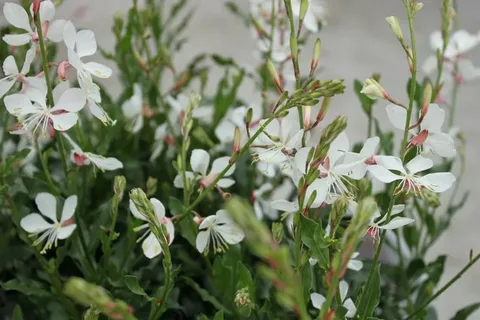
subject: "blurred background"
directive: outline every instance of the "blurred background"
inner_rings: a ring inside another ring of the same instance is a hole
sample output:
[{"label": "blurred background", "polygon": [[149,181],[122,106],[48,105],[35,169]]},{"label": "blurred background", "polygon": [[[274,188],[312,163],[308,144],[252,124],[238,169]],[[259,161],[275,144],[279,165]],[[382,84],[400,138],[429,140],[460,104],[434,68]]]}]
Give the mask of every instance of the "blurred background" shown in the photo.
[{"label": "blurred background", "polygon": [[[384,18],[396,14],[406,35],[408,29],[402,0],[325,0],[329,10],[328,25],[317,35],[322,39],[321,79],[343,78],[348,86],[345,95],[334,98],[330,111],[329,118],[340,114],[349,116],[348,136],[355,142],[365,138],[366,132],[366,121],[351,87],[354,79],[364,80],[375,72],[381,72],[381,83],[395,99],[406,101],[406,82],[409,73],[404,53]],[[466,190],[470,191],[468,202],[453,220],[451,228],[445,233],[428,254],[430,260],[443,253],[448,255],[445,273],[440,285],[446,282],[468,262],[470,249],[477,253],[480,249],[480,219],[476,200],[480,198],[479,178],[480,156],[480,106],[478,102],[480,82],[467,84],[461,87],[456,123],[467,136],[467,173],[462,181],[459,196]],[[225,8],[223,0],[194,0],[190,3],[197,9],[187,33],[189,39],[181,53],[176,55],[174,64],[179,67],[200,52],[216,53],[234,58],[240,65],[255,65],[257,61],[253,53],[256,47],[250,32],[240,20]],[[125,13],[131,7],[131,0],[64,0],[64,4],[58,9],[57,17],[72,20],[78,28],[92,29],[96,34],[99,45],[108,51],[112,51],[114,40],[110,32],[115,12]],[[476,265],[435,302],[440,320],[450,319],[458,309],[468,304],[480,301],[480,265]],[[440,27],[440,0],[424,0],[425,5],[416,18],[416,31],[419,65],[432,53],[429,43],[429,34]],[[459,0],[458,18],[460,28],[476,34],[480,28],[480,0]],[[241,90],[241,97],[248,102],[256,98],[254,87],[243,86]],[[117,79],[102,82],[113,93],[118,93],[121,87]],[[388,121],[381,102],[376,106],[375,115],[383,122]],[[469,56],[476,64],[480,64],[480,47],[470,52]],[[307,45],[303,61],[305,66],[309,64],[312,45]],[[238,7],[248,10],[249,0],[236,0]],[[209,79],[210,88],[214,90],[217,79]],[[471,319],[480,319],[478,311]],[[4,18],[0,15],[0,23],[5,23]],[[113,67],[112,63],[104,61],[108,65]]]}]

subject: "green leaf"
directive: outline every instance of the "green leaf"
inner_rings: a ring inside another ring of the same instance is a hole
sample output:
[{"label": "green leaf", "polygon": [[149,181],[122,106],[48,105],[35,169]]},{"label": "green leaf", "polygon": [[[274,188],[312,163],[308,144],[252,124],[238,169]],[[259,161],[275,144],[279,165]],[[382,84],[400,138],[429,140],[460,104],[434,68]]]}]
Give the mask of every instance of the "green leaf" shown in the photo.
[{"label": "green leaf", "polygon": [[358,296],[355,304],[357,307],[357,311],[356,315],[362,320],[372,316],[375,309],[379,303],[381,290],[380,287],[380,267],[378,264],[373,271],[373,277],[369,287],[362,286],[361,292]]},{"label": "green leaf", "polygon": [[238,72],[232,77],[232,82],[230,87],[229,82],[229,74],[228,69],[225,72],[224,77],[220,81],[218,85],[216,94],[214,100],[215,111],[214,112],[214,121],[212,127],[216,127],[221,119],[224,117],[228,109],[233,105],[236,100],[237,93],[238,89],[242,82],[245,74],[243,70]]},{"label": "green leaf", "polygon": [[222,66],[237,66],[232,58],[229,58],[223,57],[217,54],[212,54],[211,58],[217,65]]},{"label": "green leaf", "polygon": [[406,272],[406,274],[409,279],[414,279],[418,276],[423,273],[426,266],[423,260],[419,258],[412,260],[408,266]]},{"label": "green leaf", "polygon": [[217,312],[214,317],[213,320],[224,320],[224,312],[225,311],[221,310]]},{"label": "green leaf", "polygon": [[16,305],[13,311],[12,316],[12,320],[22,320],[24,319],[22,310],[20,306],[18,305]]},{"label": "green leaf", "polygon": [[21,281],[17,279],[13,279],[6,282],[0,283],[0,285],[4,290],[9,291],[11,290],[20,292],[28,296],[46,297],[50,296],[50,292],[47,291],[41,283],[34,281],[30,279],[25,279]]},{"label": "green leaf", "polygon": [[301,239],[304,244],[310,249],[311,256],[316,259],[319,266],[323,269],[327,269],[329,265],[329,253],[328,248],[329,244],[326,242],[324,232],[322,226],[314,221],[302,215],[300,216],[301,232]]},{"label": "green leaf", "polygon": [[306,304],[308,304],[308,302],[310,298],[310,291],[313,287],[312,282],[312,269],[309,263],[308,263],[303,266],[303,267],[301,271],[302,282],[303,286],[303,296]]},{"label": "green leaf", "polygon": [[232,313],[226,309],[218,300],[217,298],[212,295],[206,290],[200,287],[195,281],[190,278],[186,277],[181,277],[182,280],[190,287],[195,290],[200,297],[204,302],[208,302],[213,305],[216,309],[223,310],[228,314]]},{"label": "green leaf", "polygon": [[480,308],[480,302],[479,302],[472,304],[465,307],[458,311],[457,312],[450,320],[467,320],[468,316],[469,316],[479,308]]},{"label": "green leaf", "polygon": [[124,282],[128,289],[134,294],[143,296],[149,300],[151,302],[152,298],[148,296],[144,290],[140,285],[136,276],[132,275],[125,275],[124,278]]}]

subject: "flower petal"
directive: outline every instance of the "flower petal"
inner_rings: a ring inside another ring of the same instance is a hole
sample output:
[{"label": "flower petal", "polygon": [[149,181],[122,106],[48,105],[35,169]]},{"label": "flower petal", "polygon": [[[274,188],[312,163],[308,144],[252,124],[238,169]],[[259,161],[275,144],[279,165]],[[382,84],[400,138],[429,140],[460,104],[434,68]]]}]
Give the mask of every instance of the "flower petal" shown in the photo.
[{"label": "flower petal", "polygon": [[404,203],[399,205],[394,205],[392,208],[392,213],[393,215],[398,214],[404,211],[405,207]]},{"label": "flower petal", "polygon": [[59,228],[57,235],[57,238],[61,240],[68,238],[73,232],[76,228],[77,226],[76,224],[72,224],[67,226]]},{"label": "flower petal", "polygon": [[77,206],[77,203],[78,199],[76,195],[71,195],[73,196],[70,196],[65,200],[62,212],[61,220],[59,221],[63,222],[73,217],[74,214]]},{"label": "flower petal", "polygon": [[36,49],[33,47],[27,51],[23,66],[21,70],[21,74],[25,75],[29,73],[31,65],[35,57],[36,53]]},{"label": "flower petal", "polygon": [[220,179],[217,183],[217,187],[218,186],[221,188],[228,188],[235,184],[235,180],[227,178],[222,178],[224,179]]},{"label": "flower petal", "polygon": [[388,118],[394,127],[398,129],[403,130],[405,129],[405,127],[407,116],[407,111],[403,108],[396,105],[390,104],[386,106],[386,111]]},{"label": "flower petal", "polygon": [[44,219],[40,214],[34,213],[26,216],[21,219],[20,224],[21,226],[26,232],[31,233],[38,233],[53,227],[53,224],[49,223],[46,221]]},{"label": "flower petal", "polygon": [[271,207],[274,209],[284,212],[293,213],[291,212],[296,212],[298,209],[298,204],[294,202],[292,202],[285,200],[277,200],[272,202],[271,203]]},{"label": "flower petal", "polygon": [[41,214],[47,217],[53,221],[54,222],[58,222],[56,214],[56,199],[52,194],[44,192],[37,194],[36,199],[35,197],[35,202]]},{"label": "flower petal", "polygon": [[240,243],[244,238],[245,236],[244,232],[237,226],[233,224],[223,224],[225,225],[221,225],[214,227],[214,230],[220,234],[227,243],[232,245]]},{"label": "flower petal", "polygon": [[345,281],[340,281],[339,286],[339,290],[340,296],[342,301],[344,301],[347,295],[349,287],[348,283]]},{"label": "flower petal", "polygon": [[144,253],[144,254],[147,258],[152,259],[162,253],[162,249],[160,244],[153,233],[150,232],[150,233],[145,239],[142,243],[142,249]]},{"label": "flower petal", "polygon": [[[194,149],[192,152],[190,159],[190,164],[193,171],[199,173],[203,176],[206,176],[208,167],[210,162],[210,156],[208,152],[202,149]],[[222,168],[220,171],[223,170]]]},{"label": "flower petal", "polygon": [[420,183],[428,188],[432,189],[435,192],[440,193],[445,191],[449,189],[453,184],[456,180],[455,176],[449,172],[442,173],[436,173],[428,174],[424,176],[419,179]]},{"label": "flower petal", "polygon": [[62,131],[66,131],[75,125],[78,120],[78,115],[75,113],[62,113],[64,114],[54,115],[50,115],[50,119],[52,120],[55,130]]},{"label": "flower petal", "polygon": [[210,235],[210,231],[208,230],[204,231],[200,231],[197,236],[196,241],[196,246],[197,250],[201,253],[203,253],[209,242]]},{"label": "flower petal", "polygon": [[338,136],[331,144],[328,153],[328,157],[330,158],[330,162],[331,166],[334,166],[337,161],[349,151],[349,141],[347,136],[345,132],[341,132]]},{"label": "flower petal", "polygon": [[87,71],[91,74],[97,77],[102,78],[109,78],[112,74],[112,69],[106,66],[99,63],[93,62],[89,62],[84,64],[83,65],[83,69]]},{"label": "flower petal", "polygon": [[318,293],[312,293],[310,296],[310,297],[313,307],[319,310],[323,307],[322,306],[326,300],[326,298],[322,295]]},{"label": "flower petal", "polygon": [[86,103],[86,99],[85,95],[81,89],[77,88],[72,88],[65,91],[60,97],[56,104],[51,110],[52,111],[63,110],[71,112],[78,112],[84,107]]},{"label": "flower petal", "polygon": [[[0,98],[4,96],[5,94],[9,92],[14,85],[16,81],[13,79],[9,79],[5,78],[0,80]],[[9,112],[11,113],[10,110]]]},{"label": "flower petal", "polygon": [[350,318],[354,317],[357,311],[356,307],[352,299],[350,298],[346,300],[345,300],[343,304],[343,305],[348,311],[345,317]]},{"label": "flower petal", "polygon": [[372,166],[368,166],[367,170],[378,180],[385,183],[390,183],[393,181],[402,179],[404,177],[395,174],[388,170],[382,166],[378,165],[370,165]]},{"label": "flower petal", "polygon": [[366,140],[360,152],[360,155],[363,157],[369,157],[375,154],[376,152],[377,147],[380,142],[380,138],[376,136],[375,136]]},{"label": "flower petal", "polygon": [[306,191],[305,201],[305,205],[306,205],[310,198],[310,197],[315,190],[316,192],[316,196],[311,206],[311,208],[316,208],[320,207],[327,197],[327,194],[330,188],[330,184],[328,180],[329,179],[316,179],[313,183],[309,185]]},{"label": "flower petal", "polygon": [[442,109],[436,104],[430,104],[427,112],[421,124],[422,129],[426,129],[430,132],[440,132],[445,119],[445,111]]},{"label": "flower petal", "polygon": [[62,19],[61,19],[51,22],[48,28],[47,38],[51,41],[54,42],[58,42],[56,43],[63,41],[63,34],[67,21]]},{"label": "flower petal", "polygon": [[435,55],[432,55],[428,57],[422,65],[422,72],[428,75],[434,72],[437,68],[438,64],[437,59]]},{"label": "flower petal", "polygon": [[129,207],[130,211],[133,215],[136,218],[144,221],[148,221],[146,217],[145,217],[139,212],[134,203],[132,200],[129,200]]},{"label": "flower petal", "polygon": [[32,39],[30,34],[28,33],[24,33],[26,34],[18,34],[8,35],[4,35],[2,39],[9,45],[12,46],[21,46],[26,44],[30,42],[31,40]]},{"label": "flower petal", "polygon": [[4,98],[4,103],[6,108],[9,113],[15,116],[23,116],[32,113],[36,113],[37,109],[33,106],[30,100],[26,95],[20,94],[14,94],[8,96]]},{"label": "flower petal", "polygon": [[403,173],[406,173],[401,159],[398,158],[393,156],[375,156],[375,162],[379,165],[387,169],[391,170],[395,170],[399,171]]},{"label": "flower petal", "polygon": [[[225,157],[221,157],[214,160],[212,164],[212,167],[209,174],[218,174],[220,173],[229,165],[230,157],[226,156]],[[233,164],[228,170],[225,174],[224,177],[228,177],[228,176],[232,175],[235,170],[235,164]]]},{"label": "flower petal", "polygon": [[165,217],[165,208],[162,202],[159,200],[155,198],[151,198],[150,201],[153,205],[156,217],[160,220],[161,219]]},{"label": "flower petal", "polygon": [[428,136],[423,145],[425,149],[426,148],[430,150],[435,154],[439,155],[439,156],[448,158],[456,156],[455,142],[449,134],[441,132],[429,132]]},{"label": "flower petal", "polygon": [[5,76],[15,76],[19,73],[14,56],[10,55],[4,60],[3,67],[3,72]]},{"label": "flower petal", "polygon": [[23,7],[14,3],[8,2],[4,4],[3,12],[6,20],[13,26],[27,31],[31,34],[33,32],[30,25],[30,21],[27,13]]},{"label": "flower petal", "polygon": [[431,159],[418,155],[407,163],[406,167],[410,174],[416,174],[416,173],[424,171],[431,168],[433,166],[433,162]]},{"label": "flower petal", "polygon": [[312,147],[305,147],[300,149],[299,149],[295,155],[295,162],[296,168],[300,170],[301,173],[306,174],[307,166],[307,161],[308,155],[312,149]]},{"label": "flower petal", "polygon": [[392,219],[386,224],[381,226],[378,226],[379,229],[391,230],[400,228],[406,225],[414,222],[414,219],[403,217],[396,217]]},{"label": "flower petal", "polygon": [[217,216],[216,215],[212,215],[207,217],[200,223],[199,230],[203,230],[207,229],[211,226],[215,224],[216,224],[217,218]]},{"label": "flower petal", "polygon": [[362,269],[363,267],[363,262],[359,260],[355,260],[351,259],[347,264],[347,268],[354,271],[358,271]]},{"label": "flower petal", "polygon": [[96,41],[94,32],[90,30],[82,30],[77,33],[76,38],[76,51],[80,58],[87,56],[89,56],[95,54],[97,50],[97,43]]},{"label": "flower petal", "polygon": [[111,171],[123,168],[123,163],[117,159],[113,157],[109,157],[107,158],[91,153],[85,153],[89,160],[91,160],[98,168],[102,170]]},{"label": "flower petal", "polygon": [[[76,28],[75,27],[71,21],[68,21],[65,26],[63,32],[63,38],[66,45],[69,50],[73,52],[75,46],[77,34]],[[69,60],[71,64],[70,57],[70,51],[69,53]],[[75,52],[75,54],[78,58],[79,59],[78,55]],[[77,68],[76,66],[73,67]]]}]

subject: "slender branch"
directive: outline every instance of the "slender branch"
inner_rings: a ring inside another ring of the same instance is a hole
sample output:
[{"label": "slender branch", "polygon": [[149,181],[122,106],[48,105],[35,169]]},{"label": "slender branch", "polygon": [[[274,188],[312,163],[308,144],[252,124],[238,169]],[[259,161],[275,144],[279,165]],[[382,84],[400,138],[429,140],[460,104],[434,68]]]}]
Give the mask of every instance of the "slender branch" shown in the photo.
[{"label": "slender branch", "polygon": [[45,42],[41,23],[39,14],[35,14],[35,23],[38,35],[40,51],[42,62],[42,66],[47,87],[47,98],[48,104],[51,108],[54,104],[53,93],[51,84],[50,79],[49,68],[49,64],[47,58],[47,54]]},{"label": "slender branch", "polygon": [[41,164],[45,175],[52,193],[55,195],[58,195],[58,191],[48,169],[48,165],[41,151],[38,140],[39,139],[33,138],[34,142],[34,148],[40,159]]},{"label": "slender branch", "polygon": [[463,276],[463,274],[471,268],[480,258],[480,254],[478,254],[462,269],[449,281],[432,296],[421,306],[407,317],[405,320],[412,319],[412,318],[426,307],[434,300],[438,297],[444,292],[452,285]]}]

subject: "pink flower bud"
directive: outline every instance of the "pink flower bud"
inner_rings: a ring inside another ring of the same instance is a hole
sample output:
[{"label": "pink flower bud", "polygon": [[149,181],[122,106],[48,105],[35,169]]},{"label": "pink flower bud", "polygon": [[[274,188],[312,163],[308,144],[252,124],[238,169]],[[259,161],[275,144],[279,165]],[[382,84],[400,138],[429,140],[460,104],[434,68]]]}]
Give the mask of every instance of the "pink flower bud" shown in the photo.
[{"label": "pink flower bud", "polygon": [[303,113],[304,118],[303,119],[304,123],[304,127],[307,128],[309,127],[311,119],[311,106],[305,106],[304,109],[304,115]]},{"label": "pink flower bud", "polygon": [[85,155],[74,152],[73,157],[75,162],[78,166],[82,166],[86,164],[87,158]]},{"label": "pink flower bud", "polygon": [[419,134],[412,138],[411,143],[413,145],[418,147],[419,146],[423,145],[423,144],[428,137],[428,130],[422,130]]},{"label": "pink flower bud", "polygon": [[66,79],[67,71],[70,66],[71,66],[69,62],[67,61],[62,61],[58,66],[57,70],[57,74],[59,78],[63,81],[67,80]]},{"label": "pink flower bud", "polygon": [[40,9],[41,0],[34,0],[33,3],[32,9],[34,14],[38,13]]}]

